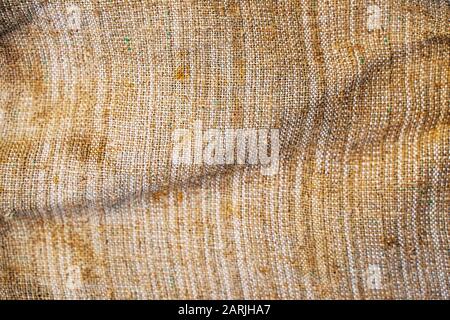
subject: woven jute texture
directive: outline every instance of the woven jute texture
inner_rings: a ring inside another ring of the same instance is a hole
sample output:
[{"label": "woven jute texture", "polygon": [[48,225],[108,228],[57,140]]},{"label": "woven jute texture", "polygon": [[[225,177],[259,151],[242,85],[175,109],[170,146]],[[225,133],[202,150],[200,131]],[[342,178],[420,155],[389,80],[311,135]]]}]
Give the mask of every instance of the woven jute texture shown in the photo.
[{"label": "woven jute texture", "polygon": [[[185,298],[304,299],[449,299],[449,147],[450,141],[449,92],[449,1],[375,0],[252,0],[66,1],[0,0],[0,298],[63,299],[181,299]],[[266,175],[254,164],[173,164],[174,131],[191,129],[200,122],[203,129],[279,129],[279,168],[275,174]]]}]

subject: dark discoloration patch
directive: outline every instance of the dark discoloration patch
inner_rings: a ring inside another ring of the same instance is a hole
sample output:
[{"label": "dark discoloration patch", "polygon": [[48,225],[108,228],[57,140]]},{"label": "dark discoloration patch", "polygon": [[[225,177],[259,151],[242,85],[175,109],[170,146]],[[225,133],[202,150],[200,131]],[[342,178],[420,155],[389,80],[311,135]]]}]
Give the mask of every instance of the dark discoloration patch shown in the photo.
[{"label": "dark discoloration patch", "polygon": [[22,166],[26,164],[30,158],[31,155],[33,154],[35,149],[32,141],[26,138],[18,140],[10,141],[4,140],[0,140],[0,164],[11,163],[17,163]]},{"label": "dark discoloration patch", "polygon": [[33,124],[38,126],[45,127],[51,120],[54,114],[50,108],[46,107],[42,106],[44,107],[39,107],[39,109],[33,113],[31,120]]},{"label": "dark discoloration patch", "polygon": [[26,268],[13,266],[13,265],[6,264],[1,266],[0,271],[0,283],[7,285],[2,287],[2,294],[10,299],[25,299],[32,297],[35,299],[52,299],[53,295],[47,288],[39,284],[31,278],[31,274]]},{"label": "dark discoloration patch", "polygon": [[10,299],[26,299],[31,297],[35,299],[50,299],[54,298],[52,293],[47,286],[44,285],[34,277],[40,271],[35,263],[28,260],[30,254],[26,255],[25,261],[21,259],[19,254],[15,259],[11,259],[11,254],[17,250],[17,243],[13,240],[8,240],[11,224],[5,222],[0,219],[0,293],[3,297],[7,297]]},{"label": "dark discoloration patch", "polygon": [[89,159],[90,154],[90,150],[92,146],[92,141],[90,136],[79,135],[76,135],[69,137],[66,144],[66,148],[67,152],[71,154],[75,159],[83,162],[87,162]]},{"label": "dark discoloration patch", "polygon": [[389,236],[385,238],[384,239],[384,244],[387,249],[389,249],[394,248],[399,246],[399,240],[394,236]]},{"label": "dark discoloration patch", "polygon": [[98,163],[102,163],[105,159],[107,143],[107,139],[105,136],[101,136],[98,140],[88,134],[79,134],[70,136],[66,141],[66,150],[69,155],[79,161],[83,162],[87,162],[92,160]]},{"label": "dark discoloration patch", "polygon": [[46,88],[43,62],[37,54],[25,52],[30,47],[20,47],[11,40],[7,40],[3,43],[0,43],[0,60],[2,63],[2,72],[0,75],[2,80],[15,86],[20,85],[18,86],[26,85],[29,90],[34,94],[35,98],[40,97],[44,92]]},{"label": "dark discoloration patch", "polygon": [[235,64],[235,69],[236,79],[237,79],[239,84],[244,85],[247,71],[246,70],[246,61],[243,59],[236,59]]},{"label": "dark discoloration patch", "polygon": [[181,203],[183,200],[184,199],[183,192],[180,191],[178,192],[176,197],[178,202]]},{"label": "dark discoloration patch", "polygon": [[169,194],[170,193],[166,190],[159,190],[161,191],[157,191],[151,194],[152,198],[156,201],[160,201],[167,198]]},{"label": "dark discoloration patch", "polygon": [[39,8],[41,10],[49,4],[49,1],[45,0],[36,1],[20,0],[16,0],[10,4],[8,2],[2,1],[0,7],[0,38],[1,38],[12,32],[25,27],[31,24],[37,17]]},{"label": "dark discoloration patch", "polygon": [[72,223],[64,224],[52,221],[48,221],[38,225],[40,227],[30,233],[30,240],[38,246],[42,245],[46,246],[49,245],[49,241],[46,237],[47,234],[50,235],[50,243],[55,251],[56,253],[69,252],[72,258],[72,263],[79,268],[82,281],[90,284],[95,283],[99,280],[98,269],[104,267],[104,261],[103,256],[94,249],[91,238],[83,232],[84,228],[76,229]]},{"label": "dark discoloration patch", "polygon": [[94,281],[98,279],[99,277],[95,271],[95,267],[99,262],[96,254],[90,242],[89,242],[76,233],[71,230],[70,232],[70,237],[65,237],[64,242],[73,252],[77,260],[80,260],[80,268],[82,279],[85,282],[89,283]]},{"label": "dark discoloration patch", "polygon": [[178,81],[183,82],[187,80],[190,76],[190,67],[187,65],[183,65],[185,64],[181,65],[175,70],[174,78]]}]

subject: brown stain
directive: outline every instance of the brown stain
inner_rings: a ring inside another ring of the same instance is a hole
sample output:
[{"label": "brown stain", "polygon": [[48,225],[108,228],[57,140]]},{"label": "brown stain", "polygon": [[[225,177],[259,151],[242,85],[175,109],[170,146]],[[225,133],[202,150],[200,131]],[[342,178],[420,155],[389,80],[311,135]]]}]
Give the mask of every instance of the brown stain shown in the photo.
[{"label": "brown stain", "polygon": [[239,127],[243,124],[244,120],[244,112],[243,103],[238,96],[235,96],[234,99],[233,103],[232,118],[233,125]]},{"label": "brown stain", "polygon": [[[32,99],[35,100],[42,98],[47,87],[44,67],[42,61],[38,60],[31,62],[27,60],[24,51],[28,50],[28,47],[20,47],[15,43],[8,40],[4,44],[0,44],[0,59],[2,63],[2,72],[0,75],[0,80],[12,85],[17,94],[21,90],[30,93]],[[11,109],[11,105],[10,107],[5,109]]]},{"label": "brown stain", "polygon": [[241,13],[240,5],[238,1],[234,0],[230,1],[229,1],[225,8],[228,14],[228,16],[239,16]]},{"label": "brown stain", "polygon": [[71,154],[76,159],[83,162],[87,162],[89,160],[90,150],[92,146],[92,140],[90,136],[76,135],[69,137],[68,141],[66,143],[66,148],[67,152]]},{"label": "brown stain", "polygon": [[23,168],[31,158],[31,155],[35,153],[35,149],[33,141],[29,139],[21,138],[23,139],[10,141],[6,140],[0,140],[0,164],[11,163],[17,163]]},{"label": "brown stain", "polygon": [[33,279],[33,276],[36,271],[26,266],[21,265],[20,267],[9,263],[0,264],[0,282],[2,290],[2,295],[6,296],[10,299],[29,299],[31,296],[35,299],[52,299],[53,295],[47,288],[43,286]]},{"label": "brown stain", "polygon": [[71,156],[77,160],[84,163],[88,162],[92,160],[99,164],[105,160],[107,144],[107,139],[104,135],[100,137],[96,144],[94,137],[88,134],[75,134],[66,139],[66,152]]},{"label": "brown stain", "polygon": [[160,201],[167,198],[169,193],[168,192],[167,190],[162,190],[155,192],[151,195],[154,200],[156,201]]},{"label": "brown stain", "polygon": [[39,125],[43,125],[49,122],[52,116],[52,114],[49,109],[45,108],[43,108],[33,113],[32,120],[33,123]]},{"label": "brown stain", "polygon": [[122,85],[123,87],[128,89],[131,90],[136,90],[136,83],[131,81],[124,81]]},{"label": "brown stain", "polygon": [[334,276],[338,276],[340,272],[339,271],[340,268],[339,267],[336,263],[333,263],[330,267],[330,273]]},{"label": "brown stain", "polygon": [[244,59],[238,58],[240,59],[236,59],[235,64],[235,72],[237,79],[238,80],[240,84],[245,84],[246,70],[246,62]]},{"label": "brown stain", "polygon": [[265,266],[261,266],[263,267],[259,267],[259,271],[262,275],[266,275],[269,274],[270,270],[269,267]]},{"label": "brown stain", "polygon": [[393,248],[399,246],[399,242],[397,238],[393,236],[389,236],[385,238],[383,242],[384,242],[385,247],[388,249]]},{"label": "brown stain", "polygon": [[242,216],[241,210],[237,209],[233,206],[232,202],[226,201],[228,202],[223,203],[221,207],[221,211],[226,214],[225,215],[225,216],[232,219],[234,218],[240,220],[242,220],[243,217]]},{"label": "brown stain", "polygon": [[190,67],[187,65],[183,65],[185,64],[178,66],[176,70],[175,71],[174,78],[178,81],[183,82],[187,80],[190,76]]},{"label": "brown stain", "polygon": [[90,244],[80,237],[77,237],[77,235],[71,234],[71,239],[66,239],[65,244],[69,246],[73,254],[77,261],[77,264],[80,268],[81,275],[83,282],[90,283],[94,282],[100,278],[96,271],[97,266],[101,266],[101,264]]},{"label": "brown stain", "polygon": [[358,54],[363,55],[366,53],[365,49],[362,45],[358,44],[354,44],[356,45],[351,45],[348,47],[348,51],[349,55],[354,56]]},{"label": "brown stain", "polygon": [[32,66],[32,70],[27,70],[28,72],[32,72],[33,76],[32,81],[33,81],[31,86],[33,94],[35,99],[38,99],[42,97],[44,93],[47,88],[47,84],[45,82],[45,77],[43,68],[41,63],[38,63]]},{"label": "brown stain", "polygon": [[71,251],[74,262],[80,269],[82,280],[87,283],[92,283],[96,281],[100,278],[96,271],[97,268],[104,266],[104,262],[95,251],[90,240],[82,236],[81,233],[74,229],[72,225],[66,225],[55,223],[57,224],[52,224],[51,235],[52,242],[55,246],[61,243]]},{"label": "brown stain", "polygon": [[438,143],[444,139],[446,135],[447,132],[449,132],[450,126],[446,125],[438,124],[437,126],[433,128],[426,134],[426,138],[430,140],[433,143]]},{"label": "brown stain", "polygon": [[109,108],[105,108],[104,110],[103,108],[102,116],[105,123],[106,125],[111,117],[111,110]]},{"label": "brown stain", "polygon": [[177,193],[177,201],[181,203],[183,200],[183,194],[181,191]]},{"label": "brown stain", "polygon": [[[24,240],[19,241],[15,239],[6,240],[10,236],[9,232],[5,233],[1,232],[5,230],[0,229],[0,291],[0,295],[6,296],[10,299],[28,299],[32,297],[35,299],[53,299],[53,293],[43,281],[36,278],[37,273],[41,275],[40,279],[44,279],[47,275],[45,271],[41,269],[35,259],[36,255],[32,252],[25,255],[18,255],[16,259],[9,259],[10,255],[19,247],[15,246],[22,241],[22,245]],[[38,239],[39,241],[42,237],[33,236],[37,232],[34,230],[30,232],[31,240]],[[0,227],[3,227],[7,230],[12,226],[5,224],[0,220]],[[45,243],[44,239],[40,240]]]},{"label": "brown stain", "polygon": [[187,58],[189,54],[189,50],[187,49],[182,49],[177,52],[177,57],[181,59],[185,59]]},{"label": "brown stain", "polygon": [[271,25],[264,27],[262,31],[262,37],[266,42],[270,44],[274,42],[277,39],[278,35],[278,31],[276,27]]},{"label": "brown stain", "polygon": [[107,137],[105,136],[101,136],[96,146],[94,147],[93,152],[95,156],[97,163],[102,163],[104,162],[107,150]]}]

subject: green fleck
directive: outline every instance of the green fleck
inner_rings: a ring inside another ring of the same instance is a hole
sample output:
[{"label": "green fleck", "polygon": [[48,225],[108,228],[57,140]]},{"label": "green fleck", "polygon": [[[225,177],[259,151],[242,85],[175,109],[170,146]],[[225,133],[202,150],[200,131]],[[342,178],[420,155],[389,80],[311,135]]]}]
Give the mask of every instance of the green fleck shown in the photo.
[{"label": "green fleck", "polygon": [[124,39],[126,44],[127,44],[128,48],[127,46],[128,51],[131,51],[130,42],[131,41],[129,37],[125,37]]},{"label": "green fleck", "polygon": [[175,281],[173,276],[169,276],[169,281],[171,286],[175,286]]}]

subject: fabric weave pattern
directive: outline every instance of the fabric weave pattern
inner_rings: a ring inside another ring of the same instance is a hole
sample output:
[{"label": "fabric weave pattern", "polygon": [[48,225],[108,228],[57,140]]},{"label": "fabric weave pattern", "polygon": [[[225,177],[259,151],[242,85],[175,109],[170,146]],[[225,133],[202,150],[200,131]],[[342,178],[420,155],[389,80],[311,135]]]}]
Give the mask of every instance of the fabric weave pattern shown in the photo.
[{"label": "fabric weave pattern", "polygon": [[[66,299],[237,299],[449,299],[449,147],[450,137],[449,96],[449,31],[450,7],[448,1],[383,0],[369,1],[244,0],[66,1],[0,1],[0,299]],[[276,175],[263,176],[258,166],[243,164],[173,166],[174,129],[190,129],[200,120],[205,129],[279,129],[280,166]]]}]

